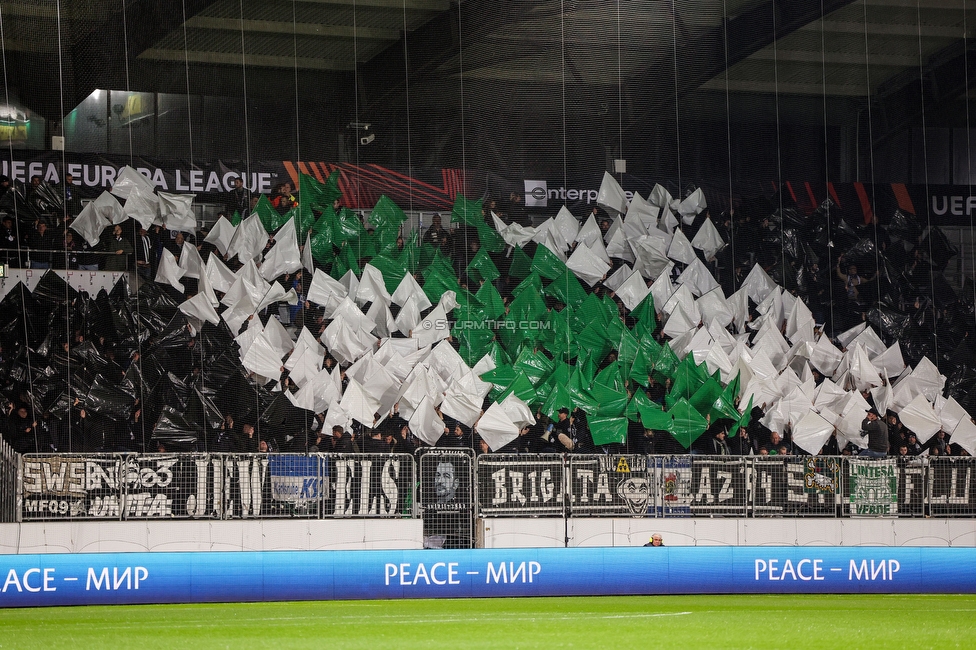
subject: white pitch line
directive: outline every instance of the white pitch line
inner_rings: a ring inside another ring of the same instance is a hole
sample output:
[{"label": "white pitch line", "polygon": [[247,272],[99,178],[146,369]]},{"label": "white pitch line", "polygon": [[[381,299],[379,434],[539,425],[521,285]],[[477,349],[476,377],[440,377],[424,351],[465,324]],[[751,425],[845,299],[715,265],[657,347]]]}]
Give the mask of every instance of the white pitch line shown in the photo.
[{"label": "white pitch line", "polygon": [[[670,617],[688,615],[694,613],[690,611],[681,612],[620,614],[616,615],[603,615],[592,613],[576,613],[571,616],[526,616],[522,615],[508,616],[503,614],[480,617],[461,615],[454,617],[426,618],[418,618],[407,615],[372,615],[365,619],[361,616],[344,616],[339,618],[346,619],[351,623],[374,624],[377,619],[385,619],[386,623],[400,624],[465,623],[481,621],[532,622],[557,620],[604,619],[616,619]],[[190,628],[214,628],[240,625],[240,621],[232,620],[223,621],[187,621],[180,623],[167,623],[159,627],[167,629]],[[250,624],[265,622],[288,622],[305,625],[309,622],[306,616],[298,617],[253,617],[246,620]],[[98,623],[99,629],[127,629],[147,626],[145,621],[132,621],[107,625]],[[97,624],[79,620],[69,625],[76,628],[93,627]]]}]

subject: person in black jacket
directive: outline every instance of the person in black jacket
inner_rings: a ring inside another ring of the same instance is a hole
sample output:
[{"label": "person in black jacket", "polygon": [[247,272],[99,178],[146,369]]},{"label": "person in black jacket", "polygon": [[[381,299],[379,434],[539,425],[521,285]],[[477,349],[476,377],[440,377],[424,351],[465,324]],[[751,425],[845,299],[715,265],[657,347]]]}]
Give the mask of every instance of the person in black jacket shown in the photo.
[{"label": "person in black jacket", "polygon": [[256,432],[253,424],[247,423],[242,425],[240,434],[237,439],[236,450],[239,453],[257,453],[259,446],[259,437]]},{"label": "person in black jacket", "polygon": [[871,409],[862,423],[860,436],[868,438],[868,447],[860,452],[859,456],[871,458],[883,458],[887,456],[889,443],[887,426],[885,422],[879,418],[877,411]]}]

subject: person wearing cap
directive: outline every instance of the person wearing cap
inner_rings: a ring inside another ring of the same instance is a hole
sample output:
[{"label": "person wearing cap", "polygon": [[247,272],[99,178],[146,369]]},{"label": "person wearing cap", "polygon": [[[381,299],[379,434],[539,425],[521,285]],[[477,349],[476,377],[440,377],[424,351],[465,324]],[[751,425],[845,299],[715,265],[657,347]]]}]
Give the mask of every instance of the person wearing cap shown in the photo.
[{"label": "person wearing cap", "polygon": [[575,445],[571,433],[571,426],[573,421],[570,417],[569,409],[564,407],[559,409],[556,422],[553,422],[552,441],[560,452],[565,451],[573,451]]},{"label": "person wearing cap", "polygon": [[887,424],[880,418],[877,411],[872,408],[867,414],[862,423],[860,435],[868,438],[868,447],[860,451],[859,456],[870,458],[884,458],[887,456],[889,445]]},{"label": "person wearing cap", "polygon": [[651,536],[650,541],[643,547],[664,547],[662,534],[656,533]]}]

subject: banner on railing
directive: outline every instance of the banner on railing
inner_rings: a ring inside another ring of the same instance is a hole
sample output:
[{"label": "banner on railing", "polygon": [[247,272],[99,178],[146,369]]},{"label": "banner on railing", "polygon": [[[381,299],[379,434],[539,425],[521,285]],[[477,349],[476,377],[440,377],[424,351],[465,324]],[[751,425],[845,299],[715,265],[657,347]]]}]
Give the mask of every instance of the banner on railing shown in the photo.
[{"label": "banner on railing", "polygon": [[753,508],[756,513],[793,513],[835,515],[841,489],[841,466],[839,460],[833,457],[758,457],[753,460]]},{"label": "banner on railing", "polygon": [[748,485],[746,469],[746,459],[740,458],[722,459],[692,456],[691,489],[691,510],[695,513],[745,515],[748,507]]},{"label": "banner on railing", "polygon": [[652,494],[653,490],[652,481],[648,473],[647,456],[631,455],[614,456],[610,455],[570,457],[569,467],[570,475],[570,507],[573,514],[646,516],[649,512],[649,506],[653,506]]},{"label": "banner on railing", "polygon": [[849,471],[849,498],[851,515],[898,515],[898,466],[895,458],[883,460],[851,458],[848,463]]},{"label": "banner on railing", "polygon": [[478,458],[478,500],[481,514],[490,516],[499,514],[516,515],[562,514],[564,507],[564,461],[559,455],[526,456],[490,454]]},{"label": "banner on railing", "polygon": [[323,516],[391,516],[410,513],[413,482],[414,484],[413,460],[408,454],[385,455],[351,455],[329,456],[322,470]]},{"label": "banner on railing", "polygon": [[940,459],[929,459],[928,468],[929,483],[928,488],[931,516],[972,516],[976,514],[976,472],[974,472],[972,459],[938,458]]},{"label": "banner on railing", "polygon": [[306,517],[333,516],[378,517],[411,514],[414,477],[413,460],[409,455],[363,455],[211,454],[125,455],[105,456],[24,456],[21,512],[23,520],[185,518],[227,519],[263,517]]}]

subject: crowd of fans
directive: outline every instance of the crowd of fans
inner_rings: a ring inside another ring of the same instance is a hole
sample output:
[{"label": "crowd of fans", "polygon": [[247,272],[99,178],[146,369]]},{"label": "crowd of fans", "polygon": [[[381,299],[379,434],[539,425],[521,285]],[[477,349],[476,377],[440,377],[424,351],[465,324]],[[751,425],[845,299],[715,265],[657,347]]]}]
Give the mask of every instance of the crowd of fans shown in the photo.
[{"label": "crowd of fans", "polygon": [[[295,408],[279,393],[260,387],[239,371],[232,331],[223,323],[194,331],[175,307],[197,292],[196,280],[184,279],[185,293],[154,281],[164,248],[179,259],[185,246],[196,247],[204,262],[220,251],[205,240],[209,231],[181,232],[154,226],[147,230],[133,220],[107,228],[94,248],[70,228],[83,205],[69,175],[63,184],[45,184],[37,176],[23,186],[0,177],[0,260],[12,268],[129,271],[139,276],[135,299],[124,284],[95,297],[78,293],[50,273],[33,292],[10,291],[0,311],[0,362],[7,405],[0,434],[20,452],[141,452],[202,450],[220,452],[414,452],[424,445],[395,410],[376,427],[327,428],[325,416]],[[829,202],[810,215],[761,197],[718,215],[701,214],[693,225],[682,225],[689,239],[709,215],[728,246],[707,262],[727,295],[733,293],[756,263],[787,290],[803,298],[825,335],[832,336],[859,322],[868,322],[889,342],[900,339],[907,362],[929,356],[948,377],[947,391],[969,410],[976,404],[967,389],[976,377],[971,335],[975,326],[971,296],[958,297],[941,273],[955,252],[936,227],[924,230],[911,215],[896,213],[885,223],[849,224]],[[593,445],[585,411],[562,409],[553,421],[542,415],[499,453],[685,453],[727,455],[787,455],[805,453],[793,444],[789,430],[773,431],[761,424],[763,407],[755,406],[748,427],[719,419],[687,450],[669,434],[631,422],[626,444]],[[968,455],[942,430],[923,446],[890,410],[865,421],[865,432],[872,431],[870,450],[889,456]],[[480,245],[477,229],[463,225],[452,228],[437,214],[421,231],[418,243],[434,246],[451,260],[463,288],[478,289],[466,272]],[[318,338],[328,325],[322,308],[306,300],[312,275],[303,269],[275,279],[300,297],[299,305],[272,304],[257,315],[263,322],[277,317],[295,337],[303,326]],[[491,225],[493,212],[507,223],[531,223],[518,192],[504,200],[484,200],[485,222]],[[472,429],[445,416],[445,431],[437,446],[489,449]],[[246,215],[257,201],[237,178],[221,216]],[[268,197],[272,206],[283,215],[302,201],[290,183],[282,183]],[[505,274],[504,253],[491,254],[503,275],[493,282],[506,303],[519,281]],[[650,379],[647,388],[632,385],[629,391],[644,390],[651,401],[662,405],[670,385]],[[833,435],[820,453],[838,455],[859,453],[853,445],[841,446]],[[611,228],[610,216],[594,209],[601,231]],[[296,390],[285,372],[280,383],[284,391]],[[221,259],[233,272],[241,266],[238,259]],[[337,360],[327,354],[324,367],[333,368]],[[548,308],[559,308],[558,300],[547,297]],[[410,245],[400,236],[397,249]],[[597,284],[597,295],[611,292]],[[617,359],[612,351],[603,366]],[[275,243],[270,234],[265,252]]]}]

